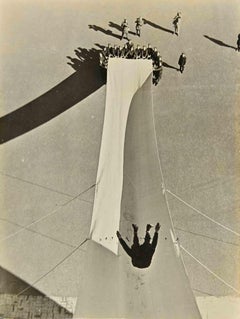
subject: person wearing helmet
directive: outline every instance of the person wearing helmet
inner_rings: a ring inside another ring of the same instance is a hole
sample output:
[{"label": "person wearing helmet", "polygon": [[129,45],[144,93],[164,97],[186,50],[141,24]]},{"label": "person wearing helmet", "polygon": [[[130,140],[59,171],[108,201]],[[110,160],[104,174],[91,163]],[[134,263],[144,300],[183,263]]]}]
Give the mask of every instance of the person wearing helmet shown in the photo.
[{"label": "person wearing helmet", "polygon": [[106,57],[104,53],[100,52],[99,55],[99,61],[100,67],[107,69],[108,63],[108,59],[107,55]]},{"label": "person wearing helmet", "polygon": [[132,48],[134,48],[134,45],[132,41],[130,40],[128,40],[126,44],[128,48],[129,52],[131,49]]},{"label": "person wearing helmet", "polygon": [[102,53],[106,56],[104,57],[109,57],[111,53],[111,44],[108,44],[106,48],[105,46],[103,49],[103,52]]},{"label": "person wearing helmet", "polygon": [[180,72],[183,73],[187,59],[185,53],[182,53],[180,56],[178,61],[179,69]]},{"label": "person wearing helmet", "polygon": [[121,56],[119,57],[126,58],[127,55],[129,50],[128,47],[127,43],[125,44],[124,45],[121,51]]},{"label": "person wearing helmet", "polygon": [[135,59],[137,59],[141,58],[142,48],[141,50],[140,45],[137,45],[136,49],[135,50]]},{"label": "person wearing helmet", "polygon": [[127,19],[124,19],[124,20],[121,25],[122,31],[121,41],[123,38],[127,38],[125,39],[129,40],[128,37],[128,33],[129,29]]},{"label": "person wearing helmet", "polygon": [[115,43],[113,47],[111,47],[111,52],[110,50],[111,54],[111,57],[116,57],[117,55],[117,49],[118,51],[117,46]]},{"label": "person wearing helmet", "polygon": [[157,57],[158,52],[159,53],[156,47],[155,46],[152,52],[152,59],[158,58]]},{"label": "person wearing helmet", "polygon": [[152,81],[154,85],[156,85],[158,84],[160,79],[161,79],[162,75],[163,68],[162,57],[161,57],[159,52],[157,52],[157,54],[155,58],[153,60],[153,77]]},{"label": "person wearing helmet", "polygon": [[153,50],[151,44],[148,44],[147,51],[147,57],[148,59],[152,59]]},{"label": "person wearing helmet", "polygon": [[179,26],[181,17],[181,13],[179,11],[176,16],[173,18],[173,22],[172,22],[174,26],[174,35],[175,33],[178,37],[179,33]]},{"label": "person wearing helmet", "polygon": [[142,50],[141,54],[141,58],[143,59],[147,59],[148,58],[148,54],[147,49],[145,45],[144,44]]},{"label": "person wearing helmet", "polygon": [[128,59],[135,59],[135,52],[134,47],[131,47],[131,48],[126,57]]},{"label": "person wearing helmet", "polygon": [[122,51],[122,47],[121,46],[117,46],[116,51],[116,57],[121,57]]},{"label": "person wearing helmet", "polygon": [[141,29],[141,28],[143,24],[142,17],[138,17],[140,18],[137,18],[135,22],[136,26],[136,35],[140,37]]}]

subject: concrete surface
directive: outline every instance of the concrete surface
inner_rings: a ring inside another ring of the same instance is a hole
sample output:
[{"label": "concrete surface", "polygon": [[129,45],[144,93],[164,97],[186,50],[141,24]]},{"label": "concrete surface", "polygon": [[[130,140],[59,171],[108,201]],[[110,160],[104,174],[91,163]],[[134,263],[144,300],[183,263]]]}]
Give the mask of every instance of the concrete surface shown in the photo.
[{"label": "concrete surface", "polygon": [[[238,0],[184,1],[97,1],[58,1],[0,1],[0,18],[1,116],[10,113],[43,94],[73,74],[73,69],[68,65],[66,55],[76,59],[74,51],[78,47],[90,49],[97,43],[105,45],[109,42],[119,44],[117,29],[109,26],[109,22],[120,24],[125,16],[128,20],[133,31],[135,18],[140,15],[151,22],[143,26],[141,39],[132,36],[134,43],[145,44],[150,43],[159,49],[166,64],[176,67],[179,55],[184,51],[188,59],[185,71],[182,75],[173,68],[165,67],[161,82],[153,91],[153,96],[158,142],[167,187],[191,205],[234,230],[239,231],[239,190],[240,186],[239,169],[239,54],[234,48],[240,28],[239,16],[240,6]],[[39,260],[33,282],[54,265],[72,249],[71,245],[76,246],[88,234],[87,225],[91,218],[93,195],[93,189],[82,193],[95,183],[104,111],[105,93],[104,81],[100,83],[98,74],[91,73],[92,77],[86,77],[86,83],[92,85],[90,95],[86,97],[79,86],[78,104],[66,107],[66,111],[34,129],[3,144],[0,149],[1,163],[1,227],[1,261],[10,271],[17,262],[21,274],[31,273],[31,260],[25,257],[30,255],[34,261]],[[239,238],[211,223],[168,195],[175,225],[182,245],[235,288],[240,289],[239,272]],[[234,295],[233,291],[217,280],[187,255],[183,254],[192,288],[197,296],[227,296]],[[69,262],[69,272],[63,274],[60,266],[48,279],[48,283],[64,275],[69,282],[79,280],[78,269],[72,269]],[[179,38],[167,31],[172,29],[171,20],[178,10],[183,14]],[[41,221],[30,228],[38,233],[24,230],[4,241],[6,237],[41,217]],[[93,25],[112,31],[113,35],[91,29],[87,25]],[[78,79],[72,78],[69,84],[60,88],[64,91],[69,89],[69,85],[78,83]],[[62,295],[64,287],[59,286],[57,294]],[[45,247],[52,251],[51,255],[45,253]],[[70,258],[79,261],[77,253]],[[43,281],[40,285],[43,289],[48,284]],[[86,76],[86,71],[84,67],[81,75]],[[79,194],[78,199],[70,201]]]}]

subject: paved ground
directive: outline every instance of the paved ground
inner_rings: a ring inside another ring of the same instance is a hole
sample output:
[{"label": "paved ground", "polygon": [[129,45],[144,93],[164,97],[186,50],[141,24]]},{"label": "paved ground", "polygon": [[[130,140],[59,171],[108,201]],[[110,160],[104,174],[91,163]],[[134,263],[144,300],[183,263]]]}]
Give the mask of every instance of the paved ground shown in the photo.
[{"label": "paved ground", "polygon": [[[91,213],[94,188],[89,189],[95,182],[104,110],[105,92],[104,81],[88,61],[81,63],[77,77],[68,61],[76,67],[77,61],[65,57],[78,58],[74,52],[77,48],[98,49],[94,44],[121,43],[117,26],[125,16],[134,30],[134,19],[140,15],[147,20],[140,39],[132,35],[133,42],[141,44],[151,43],[159,49],[166,64],[160,85],[153,89],[153,93],[158,140],[167,187],[185,201],[214,219],[236,231],[240,228],[239,210],[240,206],[239,144],[239,54],[233,49],[240,29],[239,19],[240,7],[237,0],[186,1],[154,1],[146,2],[112,1],[81,1],[30,2],[1,1],[0,7],[1,11],[0,65],[1,71],[1,116],[19,110],[6,119],[18,136],[11,140],[9,133],[4,135],[6,142],[1,147],[1,196],[2,200],[1,229],[1,265],[13,272],[16,263],[23,279],[27,275],[32,283],[62,258],[87,236]],[[239,237],[213,224],[169,195],[170,204],[176,229],[183,246],[229,284],[239,289]],[[226,296],[235,294],[232,290],[211,275],[187,255],[183,254],[192,287],[197,296]],[[180,10],[183,15],[179,38],[171,34],[171,18]],[[183,76],[176,71],[178,57],[183,50],[189,59]],[[69,282],[74,281],[79,271],[75,270],[64,275]],[[31,227],[32,231],[19,230],[40,218],[39,222]],[[17,121],[28,121],[24,130],[18,129]],[[62,272],[58,270],[48,279],[54,282]],[[64,288],[60,284],[54,294],[61,295]],[[96,64],[96,53],[93,49],[89,55]],[[38,288],[44,289],[48,284],[44,281],[38,283]],[[32,262],[39,265],[32,273]],[[42,99],[33,100],[50,90]],[[55,105],[56,98],[63,103]],[[10,236],[18,231],[18,235]],[[87,53],[82,50],[80,55]]]}]

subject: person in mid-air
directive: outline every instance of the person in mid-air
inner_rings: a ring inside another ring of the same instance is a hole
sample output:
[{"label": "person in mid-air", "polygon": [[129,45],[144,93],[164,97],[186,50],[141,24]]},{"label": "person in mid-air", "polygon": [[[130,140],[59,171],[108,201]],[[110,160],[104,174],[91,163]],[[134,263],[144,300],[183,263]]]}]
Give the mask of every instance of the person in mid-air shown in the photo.
[{"label": "person in mid-air", "polygon": [[182,53],[180,56],[178,61],[179,69],[180,72],[183,73],[187,59],[185,53]]},{"label": "person in mid-air", "polygon": [[117,232],[117,236],[119,240],[120,243],[125,251],[131,258],[132,263],[134,267],[141,268],[146,268],[150,266],[152,259],[154,253],[157,245],[158,239],[158,233],[160,229],[160,225],[158,222],[155,227],[155,231],[154,236],[152,242],[151,241],[151,237],[149,233],[150,230],[152,226],[153,225],[147,224],[146,229],[146,233],[144,241],[144,243],[140,245],[138,235],[138,226],[134,224],[132,224],[132,225],[134,232],[133,244],[130,248],[123,239],[118,230]]},{"label": "person in mid-air", "polygon": [[181,13],[179,11],[176,16],[173,18],[173,22],[172,22],[174,26],[174,32],[178,37],[179,33],[179,26],[181,17]]}]

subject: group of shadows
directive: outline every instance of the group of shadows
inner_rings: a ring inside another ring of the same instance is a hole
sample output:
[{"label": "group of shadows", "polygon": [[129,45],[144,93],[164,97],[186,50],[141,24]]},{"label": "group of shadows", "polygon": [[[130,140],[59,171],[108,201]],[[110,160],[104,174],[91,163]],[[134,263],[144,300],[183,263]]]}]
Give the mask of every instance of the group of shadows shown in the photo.
[{"label": "group of shadows", "polygon": [[[55,86],[45,93],[28,103],[0,118],[0,144],[5,143],[23,134],[28,132],[49,121],[70,108],[84,99],[97,90],[106,83],[106,75],[103,74],[99,66],[99,52],[104,46],[99,44],[95,44],[99,49],[93,48],[91,49],[79,48],[75,50],[76,57],[72,57],[68,56],[69,61],[68,63],[75,71],[74,73]],[[110,30],[94,25],[89,25],[90,29],[101,32],[119,39],[121,38],[121,34],[115,34]],[[165,32],[172,33],[174,32],[143,18],[145,24]],[[236,48],[221,41],[208,36],[204,35],[205,38],[218,45],[234,49]],[[113,22],[109,22],[109,26],[116,29],[117,31],[121,31],[121,26]],[[163,67],[178,70],[176,67],[163,62]]]},{"label": "group of shadows", "polygon": [[[115,33],[110,29],[105,29],[102,27],[95,25],[89,25],[89,28],[95,31],[99,31],[105,34],[116,38],[120,40],[121,40],[122,36],[122,29],[121,25],[118,24],[110,21],[108,25],[110,26],[108,27],[115,29],[120,34],[116,33]],[[174,31],[161,26],[154,23],[146,19],[142,19],[143,23],[148,25],[152,27],[168,33],[174,34]],[[137,35],[137,33],[132,31],[127,32],[132,35]]]},{"label": "group of shadows", "polygon": [[21,279],[4,269],[5,268],[0,267],[0,318],[20,318],[24,319],[37,318],[54,319],[52,318],[65,319],[73,318],[73,314],[64,307],[60,305],[44,294]]}]

